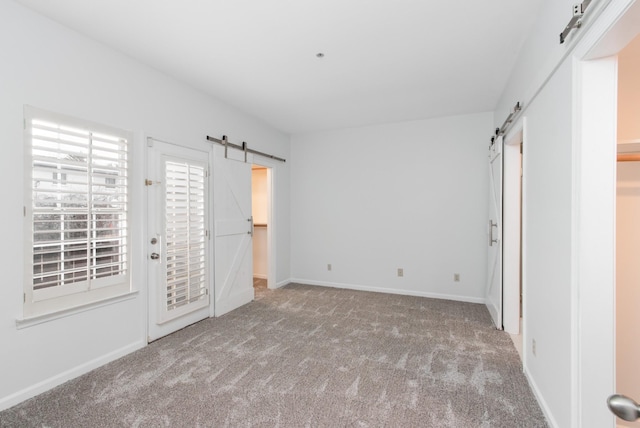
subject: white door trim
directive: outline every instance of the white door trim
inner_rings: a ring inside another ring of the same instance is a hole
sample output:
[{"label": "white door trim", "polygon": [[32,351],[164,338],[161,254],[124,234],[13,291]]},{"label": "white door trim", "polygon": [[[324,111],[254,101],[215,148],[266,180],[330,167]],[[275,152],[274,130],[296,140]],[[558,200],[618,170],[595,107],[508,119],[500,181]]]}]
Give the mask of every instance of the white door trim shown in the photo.
[{"label": "white door trim", "polygon": [[504,165],[503,176],[504,184],[503,207],[503,325],[506,332],[516,335],[520,333],[520,283],[521,241],[520,237],[521,227],[521,167],[520,144],[524,139],[524,119],[505,137],[504,152]]},{"label": "white door trim", "polygon": [[576,355],[574,359],[579,410],[577,426],[607,426],[613,420],[605,405],[607,396],[613,393],[614,379],[614,297],[615,275],[615,200],[616,124],[615,115],[611,113],[616,111],[617,61],[615,57],[592,61],[575,63],[578,74],[575,85],[581,92],[581,106],[577,106],[576,113],[579,117],[581,134],[574,137],[574,159],[573,244],[572,300],[578,305],[574,320],[573,348]]}]

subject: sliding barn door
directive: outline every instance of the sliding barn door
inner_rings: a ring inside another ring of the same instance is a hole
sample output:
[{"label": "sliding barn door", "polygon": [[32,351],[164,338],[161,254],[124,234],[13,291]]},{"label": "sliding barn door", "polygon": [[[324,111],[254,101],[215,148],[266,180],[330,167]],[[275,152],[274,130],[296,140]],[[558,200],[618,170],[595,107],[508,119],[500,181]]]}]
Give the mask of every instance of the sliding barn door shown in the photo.
[{"label": "sliding barn door", "polygon": [[216,146],[214,150],[214,209],[215,231],[215,315],[219,316],[253,300],[254,296],[253,281],[253,248],[252,241],[253,227],[251,197],[251,171],[252,155],[248,153],[245,163],[245,153],[237,150],[229,149],[225,158],[225,148]]},{"label": "sliding barn door", "polygon": [[485,296],[486,305],[497,328],[503,330],[502,319],[503,285],[502,262],[502,229],[503,195],[503,137],[498,135],[490,146],[488,159],[489,163],[489,217],[487,225],[488,231],[487,243],[488,247],[488,275]]},{"label": "sliding barn door", "polygon": [[209,293],[211,286],[210,276],[209,202],[209,153],[149,139],[148,174],[146,185],[148,193],[147,245],[148,253],[149,307],[148,336],[149,342],[210,316]]}]

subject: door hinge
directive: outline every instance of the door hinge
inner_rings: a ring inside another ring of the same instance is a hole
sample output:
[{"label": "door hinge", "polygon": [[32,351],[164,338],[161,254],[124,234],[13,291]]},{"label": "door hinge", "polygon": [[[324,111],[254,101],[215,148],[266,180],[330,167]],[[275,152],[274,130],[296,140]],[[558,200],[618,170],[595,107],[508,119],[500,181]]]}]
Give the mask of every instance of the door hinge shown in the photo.
[{"label": "door hinge", "polygon": [[155,184],[159,184],[161,183],[160,181],[156,181],[148,179],[145,179],[145,186],[151,186]]},{"label": "door hinge", "polygon": [[210,238],[210,234],[208,229],[206,230],[205,231],[205,235],[209,240]]},{"label": "door hinge", "polygon": [[23,303],[26,303],[26,293],[23,293]]},{"label": "door hinge", "polygon": [[23,216],[26,217],[27,213],[26,206],[23,206]]}]

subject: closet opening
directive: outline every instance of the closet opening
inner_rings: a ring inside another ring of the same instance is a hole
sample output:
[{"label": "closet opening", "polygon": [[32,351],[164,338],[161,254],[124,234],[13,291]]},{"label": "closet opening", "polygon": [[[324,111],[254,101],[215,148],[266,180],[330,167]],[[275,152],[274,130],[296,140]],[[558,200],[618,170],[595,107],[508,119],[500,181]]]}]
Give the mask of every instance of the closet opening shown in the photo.
[{"label": "closet opening", "polygon": [[263,292],[269,288],[274,288],[275,284],[269,284],[269,276],[271,253],[271,208],[271,168],[253,163],[251,173],[251,185],[252,213],[254,229],[253,232],[253,285],[257,298],[261,292]]}]

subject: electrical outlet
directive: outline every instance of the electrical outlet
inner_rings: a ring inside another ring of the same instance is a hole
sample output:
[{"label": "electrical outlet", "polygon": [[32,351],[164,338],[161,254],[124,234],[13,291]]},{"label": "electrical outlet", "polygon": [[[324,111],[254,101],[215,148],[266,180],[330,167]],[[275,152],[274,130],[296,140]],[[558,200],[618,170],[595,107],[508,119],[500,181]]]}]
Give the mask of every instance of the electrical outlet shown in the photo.
[{"label": "electrical outlet", "polygon": [[332,264],[328,263],[330,264],[327,264],[327,269],[328,271],[332,271]]},{"label": "electrical outlet", "polygon": [[453,280],[454,278],[454,282],[460,282],[460,274],[458,273],[454,273]]},{"label": "electrical outlet", "polygon": [[536,355],[536,340],[534,339],[532,339],[532,353],[535,357]]},{"label": "electrical outlet", "polygon": [[397,271],[397,275],[398,277],[402,277],[404,276],[404,272],[403,268],[398,268]]}]

